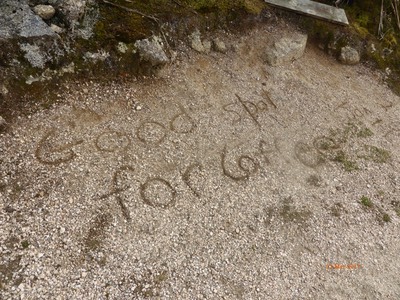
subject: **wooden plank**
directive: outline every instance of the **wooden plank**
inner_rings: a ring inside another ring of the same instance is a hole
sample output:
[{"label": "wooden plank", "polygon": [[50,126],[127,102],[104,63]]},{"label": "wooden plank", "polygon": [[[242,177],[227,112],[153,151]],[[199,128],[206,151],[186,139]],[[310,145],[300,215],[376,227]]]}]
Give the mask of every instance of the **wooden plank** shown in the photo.
[{"label": "wooden plank", "polygon": [[266,3],[282,8],[297,12],[303,14],[321,19],[327,20],[331,22],[343,25],[349,25],[348,20],[344,10],[339,8],[324,4],[308,0],[265,0]]}]

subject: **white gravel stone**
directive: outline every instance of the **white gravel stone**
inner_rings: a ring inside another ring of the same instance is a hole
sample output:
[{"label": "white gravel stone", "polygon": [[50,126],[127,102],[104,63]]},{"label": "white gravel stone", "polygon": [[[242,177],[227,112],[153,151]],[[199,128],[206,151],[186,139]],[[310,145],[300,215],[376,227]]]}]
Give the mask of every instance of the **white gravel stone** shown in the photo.
[{"label": "white gravel stone", "polygon": [[64,32],[64,29],[54,24],[51,24],[50,27],[55,33],[60,34]]},{"label": "white gravel stone", "polygon": [[0,127],[7,125],[6,124],[6,123],[5,119],[1,116],[0,117]]}]

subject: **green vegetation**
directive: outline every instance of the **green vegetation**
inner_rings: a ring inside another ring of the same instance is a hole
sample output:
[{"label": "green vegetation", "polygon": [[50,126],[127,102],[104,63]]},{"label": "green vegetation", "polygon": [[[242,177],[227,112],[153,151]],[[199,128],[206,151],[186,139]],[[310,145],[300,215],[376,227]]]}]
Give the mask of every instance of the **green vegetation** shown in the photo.
[{"label": "green vegetation", "polygon": [[362,205],[366,206],[364,207],[369,207],[369,208],[373,207],[373,202],[366,196],[362,196],[361,199],[361,201],[360,201]]},{"label": "green vegetation", "polygon": [[378,190],[377,192],[377,196],[380,196],[378,197],[383,198],[385,193],[383,190]]},{"label": "green vegetation", "polygon": [[344,151],[340,150],[334,158],[333,160],[342,164],[344,169],[349,172],[356,170],[360,169],[359,168],[356,162],[349,160]]},{"label": "green vegetation", "polygon": [[365,128],[360,129],[357,134],[357,137],[364,138],[369,137],[373,135],[373,133],[369,128],[365,127]]},{"label": "green vegetation", "polygon": [[308,184],[316,187],[321,187],[322,185],[322,178],[319,176],[315,174],[313,174],[309,176],[306,181],[307,181]]},{"label": "green vegetation", "polygon": [[201,25],[198,20],[189,17],[195,16],[201,19],[201,14],[209,14],[207,21],[207,25],[213,27],[217,25],[222,25],[221,22],[227,15],[235,11],[243,11],[253,14],[259,14],[266,4],[261,0],[156,0],[142,1],[134,0],[130,1],[118,0],[111,0],[113,1],[100,2],[100,13],[102,17],[100,21],[96,24],[95,30],[96,38],[91,40],[100,41],[104,46],[108,45],[110,41],[116,40],[128,43],[148,37],[154,32],[160,31],[161,24],[165,21],[174,21],[177,25],[187,19],[187,29],[193,26]]},{"label": "green vegetation", "polygon": [[292,203],[292,198],[288,198],[284,200],[284,204],[282,208],[280,209],[279,214],[281,218],[282,218],[284,222],[291,222],[302,223],[306,221],[312,216],[312,212],[308,210],[304,210],[298,211]]},{"label": "green vegetation", "polygon": [[25,240],[21,242],[22,247],[25,249],[29,247],[29,242],[26,240]]},{"label": "green vegetation", "polygon": [[386,163],[390,160],[391,156],[390,152],[384,149],[376,147],[377,146],[372,146],[367,145],[365,148],[367,152],[367,156],[365,157],[364,158],[368,160],[371,160],[376,163]]},{"label": "green vegetation", "polygon": [[397,216],[399,216],[400,218],[400,201],[392,201],[391,204],[394,208],[395,213],[396,211]]},{"label": "green vegetation", "polygon": [[360,169],[357,163],[354,159],[349,158],[359,158],[377,163],[387,163],[391,158],[391,153],[387,150],[374,146],[368,145],[364,145],[363,149],[355,149],[355,154],[351,153],[345,152],[346,147],[344,147],[359,138],[366,138],[372,136],[373,134],[372,130],[367,127],[362,123],[355,123],[349,122],[344,128],[334,129],[336,130],[331,129],[329,135],[316,138],[313,143],[315,148],[327,159],[340,163],[341,163],[344,169],[349,172]]},{"label": "green vegetation", "polygon": [[384,214],[383,215],[383,221],[386,222],[390,222],[391,220],[390,216],[386,213]]},{"label": "green vegetation", "polygon": [[155,275],[154,278],[154,282],[157,284],[159,284],[165,281],[169,278],[168,272],[164,270],[160,272],[161,273]]},{"label": "green vegetation", "polygon": [[217,9],[224,12],[230,9],[245,9],[247,12],[256,14],[260,13],[265,6],[264,2],[260,0],[182,0],[182,2],[196,10],[202,11],[203,10]]}]

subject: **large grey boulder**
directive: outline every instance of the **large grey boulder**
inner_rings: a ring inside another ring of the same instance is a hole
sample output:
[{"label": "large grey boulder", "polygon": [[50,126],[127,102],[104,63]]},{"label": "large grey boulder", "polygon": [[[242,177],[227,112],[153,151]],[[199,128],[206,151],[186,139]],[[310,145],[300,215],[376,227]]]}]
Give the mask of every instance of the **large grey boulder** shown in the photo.
[{"label": "large grey boulder", "polygon": [[26,38],[48,36],[55,36],[55,34],[43,20],[31,10],[28,4],[28,0],[21,0],[17,1],[13,0],[0,0],[0,39],[6,39],[22,37]]},{"label": "large grey boulder", "polygon": [[339,59],[343,64],[352,65],[358,64],[360,60],[360,56],[359,52],[355,49],[349,46],[344,46],[346,47],[341,48],[341,53]]},{"label": "large grey boulder", "polygon": [[298,33],[290,36],[284,37],[274,43],[272,47],[266,50],[265,55],[265,59],[268,64],[272,66],[276,66],[286,64],[292,62],[292,61],[300,58],[304,53],[307,41],[307,35]]},{"label": "large grey boulder", "polygon": [[160,38],[153,36],[152,38],[140,40],[135,42],[134,46],[135,46],[140,56],[140,59],[144,61],[149,62],[153,67],[163,65],[169,62],[169,60],[165,52],[162,47]]}]

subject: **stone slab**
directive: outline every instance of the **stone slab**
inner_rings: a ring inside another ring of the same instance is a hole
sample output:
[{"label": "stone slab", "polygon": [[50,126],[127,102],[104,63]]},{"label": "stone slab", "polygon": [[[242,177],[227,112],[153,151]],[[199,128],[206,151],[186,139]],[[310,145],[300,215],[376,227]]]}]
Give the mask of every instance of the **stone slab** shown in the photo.
[{"label": "stone slab", "polygon": [[344,25],[349,25],[348,20],[345,11],[342,9],[308,0],[265,0],[265,2],[274,6],[297,12],[302,14],[326,20],[334,23]]}]

